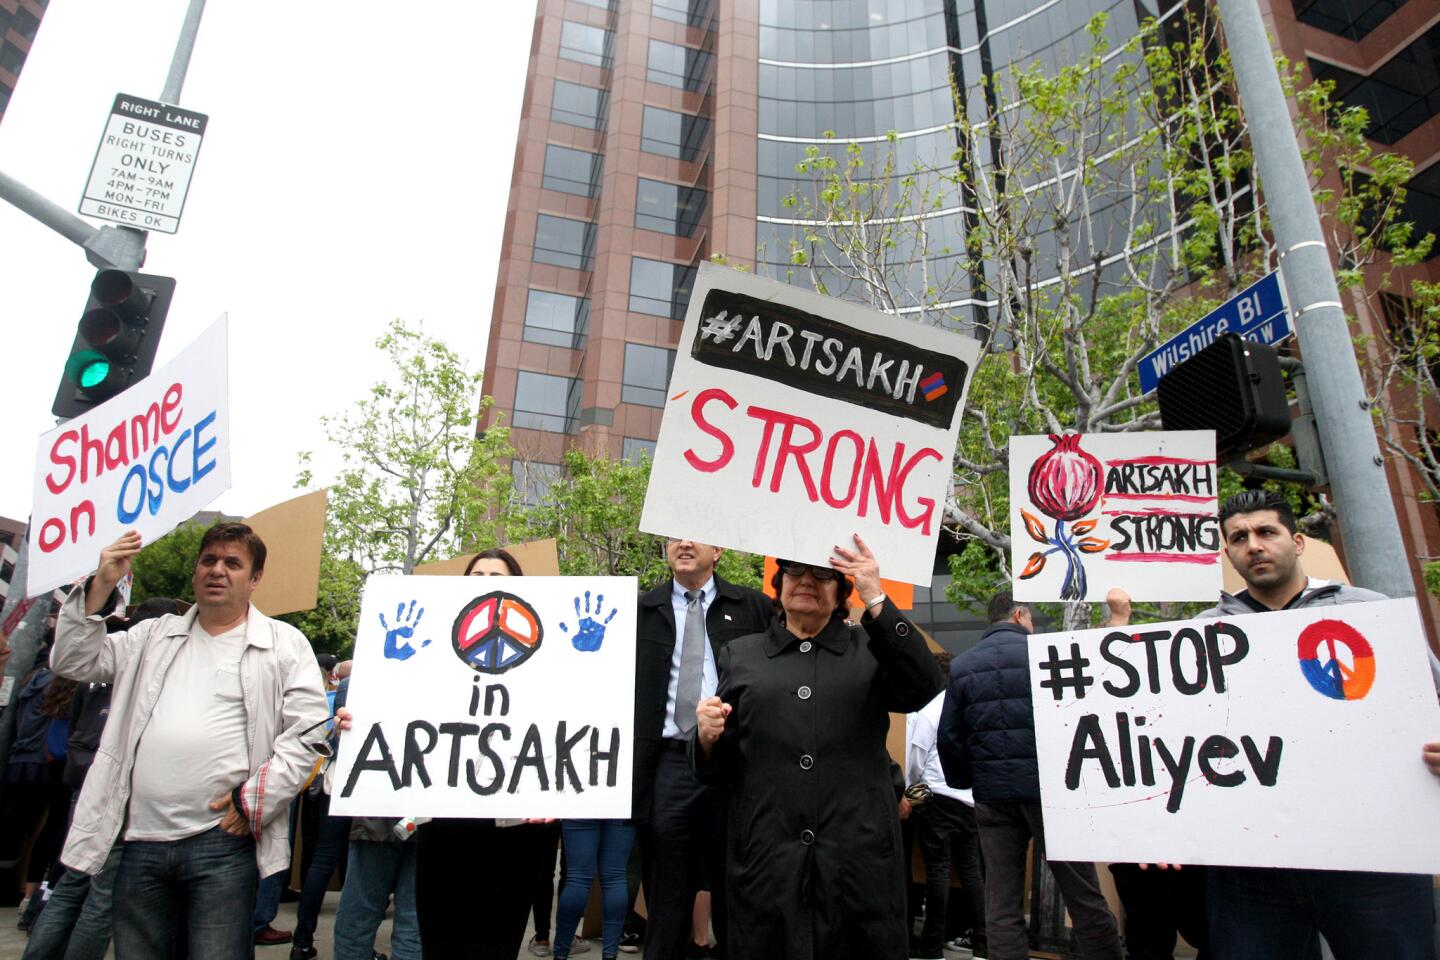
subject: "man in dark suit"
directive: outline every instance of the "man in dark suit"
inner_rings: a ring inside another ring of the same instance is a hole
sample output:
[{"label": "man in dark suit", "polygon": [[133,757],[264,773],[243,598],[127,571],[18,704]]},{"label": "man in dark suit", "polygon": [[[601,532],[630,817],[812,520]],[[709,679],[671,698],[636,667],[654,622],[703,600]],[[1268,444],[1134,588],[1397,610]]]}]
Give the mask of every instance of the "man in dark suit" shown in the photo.
[{"label": "man in dark suit", "polygon": [[634,804],[644,866],[644,886],[648,918],[644,951],[646,960],[681,960],[688,956],[706,956],[702,945],[692,945],[690,934],[696,891],[710,889],[715,931],[724,931],[724,797],[720,789],[701,784],[693,775],[686,751],[699,701],[714,694],[718,683],[715,652],[731,639],[765,630],[774,614],[770,600],[758,591],[726,582],[714,573],[722,549],[686,539],[670,538],[665,553],[673,577],[640,597],[636,662]]}]

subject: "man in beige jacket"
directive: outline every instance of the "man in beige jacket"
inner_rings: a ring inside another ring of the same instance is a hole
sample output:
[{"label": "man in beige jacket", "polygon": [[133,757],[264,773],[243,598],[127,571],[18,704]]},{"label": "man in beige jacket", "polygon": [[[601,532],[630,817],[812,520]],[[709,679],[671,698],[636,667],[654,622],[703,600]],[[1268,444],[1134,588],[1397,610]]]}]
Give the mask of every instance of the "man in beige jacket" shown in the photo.
[{"label": "man in beige jacket", "polygon": [[215,960],[245,960],[252,955],[252,915],[257,879],[284,869],[289,857],[287,808],[310,770],[314,754],[298,733],[328,716],[321,673],[310,645],[296,629],[262,615],[249,601],[264,572],[265,544],[244,524],[226,523],[210,528],[203,537],[193,575],[196,604],[185,616],[162,616],[124,632],[106,635],[103,618],[117,603],[116,589],[142,544],[133,530],[101,551],[99,569],[62,607],[51,662],[60,676],[114,685],[110,717],[77,805],[62,859],[67,866],[92,873],[100,868],[114,843],[126,843],[116,878],[114,940],[117,960],[170,957],[177,925],[186,926],[190,955]]}]

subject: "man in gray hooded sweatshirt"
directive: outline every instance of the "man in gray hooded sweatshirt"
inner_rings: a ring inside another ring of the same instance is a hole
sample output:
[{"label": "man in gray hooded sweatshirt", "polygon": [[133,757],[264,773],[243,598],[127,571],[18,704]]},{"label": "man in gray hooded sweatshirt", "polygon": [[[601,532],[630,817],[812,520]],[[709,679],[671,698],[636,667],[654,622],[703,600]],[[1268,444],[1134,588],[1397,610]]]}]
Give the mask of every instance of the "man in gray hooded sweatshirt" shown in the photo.
[{"label": "man in gray hooded sweatshirt", "polygon": [[[1338,960],[1433,960],[1435,911],[1431,876],[1359,871],[1232,867],[1210,867],[1207,886],[1209,950],[1223,960],[1287,960],[1314,955],[1317,934],[1322,934]],[[1300,562],[1306,545],[1288,502],[1279,494],[1252,489],[1226,499],[1218,515],[1226,555],[1247,586],[1237,594],[1222,593],[1219,603],[1198,616],[1210,618],[1383,600],[1379,592],[1307,577]],[[1128,595],[1112,590],[1110,625],[1122,625],[1129,620]],[[1419,745],[1423,762],[1440,778],[1440,743]],[[1440,690],[1440,666],[1431,654],[1431,668]]]}]

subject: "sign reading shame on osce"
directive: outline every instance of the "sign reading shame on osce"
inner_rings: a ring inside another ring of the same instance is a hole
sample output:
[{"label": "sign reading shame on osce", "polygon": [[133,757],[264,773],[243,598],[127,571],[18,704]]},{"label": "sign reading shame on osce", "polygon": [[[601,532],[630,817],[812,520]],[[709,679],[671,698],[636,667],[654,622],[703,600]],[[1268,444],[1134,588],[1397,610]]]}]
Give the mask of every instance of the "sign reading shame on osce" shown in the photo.
[{"label": "sign reading shame on osce", "polygon": [[1146,432],[1011,437],[1009,450],[1012,560],[1015,599],[1023,601],[1102,601],[1111,587],[1121,585],[1136,601],[1214,600],[1222,588],[1221,541],[1217,513],[1217,479],[1214,431]]},{"label": "sign reading shame on osce", "polygon": [[978,340],[711,264],[701,265],[681,335],[640,525],[642,530],[818,564],[826,563],[836,543],[851,547],[850,533],[859,532],[873,550],[886,578],[928,585],[945,502],[952,488],[952,459],[965,397],[981,349]]},{"label": "sign reading shame on osce", "polygon": [[357,816],[626,818],[630,816],[637,581],[632,577],[540,577],[372,576],[366,582],[347,701],[354,727],[341,736],[332,789],[332,814]]},{"label": "sign reading shame on osce", "polygon": [[38,443],[27,583],[31,597],[47,592],[95,570],[101,549],[132,528],[147,542],[156,540],[204,508],[230,485],[228,397],[228,323],[223,316],[171,362],[103,404],[41,436]]},{"label": "sign reading shame on osce", "polygon": [[1048,856],[1061,861],[1155,862],[1433,873],[1440,871],[1440,830],[1432,829],[1440,802],[1440,783],[1420,760],[1421,746],[1436,738],[1440,718],[1419,611],[1411,598],[1036,636],[1029,645],[1036,742]]}]

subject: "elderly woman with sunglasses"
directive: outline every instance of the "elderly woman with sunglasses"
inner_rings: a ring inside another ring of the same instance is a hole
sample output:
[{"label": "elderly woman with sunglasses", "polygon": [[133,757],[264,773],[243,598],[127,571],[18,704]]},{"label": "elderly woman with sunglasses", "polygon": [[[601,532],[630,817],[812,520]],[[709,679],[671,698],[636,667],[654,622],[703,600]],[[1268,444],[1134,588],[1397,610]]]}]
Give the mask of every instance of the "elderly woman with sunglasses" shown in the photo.
[{"label": "elderly woman with sunglasses", "polygon": [[[728,834],[729,960],[762,960],[766,957],[899,960],[907,957],[904,857],[886,742],[890,714],[919,710],[943,688],[943,678],[921,634],[883,594],[876,558],[857,534],[851,551],[837,545],[828,567],[781,561],[774,580],[778,616],[767,631],[733,640],[717,653],[718,695],[700,702],[690,752],[700,779],[730,784]],[[851,590],[858,591],[863,609],[858,625],[847,620]]]}]

